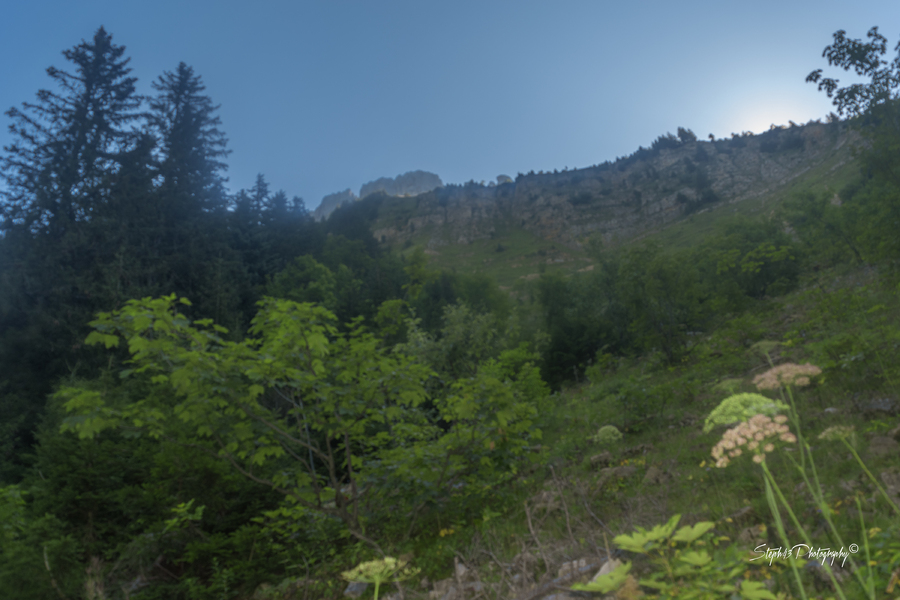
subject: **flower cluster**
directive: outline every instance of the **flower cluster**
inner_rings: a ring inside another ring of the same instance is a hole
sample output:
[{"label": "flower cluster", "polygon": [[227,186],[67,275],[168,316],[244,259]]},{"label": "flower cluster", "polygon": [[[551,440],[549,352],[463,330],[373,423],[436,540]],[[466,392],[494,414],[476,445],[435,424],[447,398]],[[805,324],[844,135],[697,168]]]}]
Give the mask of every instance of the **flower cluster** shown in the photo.
[{"label": "flower cluster", "polygon": [[844,439],[849,439],[855,441],[855,429],[851,426],[832,426],[823,431],[818,437],[820,440],[837,441]]},{"label": "flower cluster", "polygon": [[721,425],[730,425],[747,420],[754,415],[761,414],[773,416],[787,409],[787,405],[782,402],[768,398],[759,394],[751,393],[739,393],[731,396],[722,401],[718,407],[712,411],[706,420],[703,432],[709,432],[715,427]]},{"label": "flower cluster", "polygon": [[614,425],[606,425],[601,427],[596,434],[590,437],[591,441],[600,444],[613,444],[622,439],[623,435]]},{"label": "flower cluster", "polygon": [[353,582],[376,583],[392,580],[403,580],[416,575],[420,569],[407,567],[407,561],[388,556],[382,559],[364,562],[352,569],[341,574],[345,580]]},{"label": "flower cluster", "polygon": [[820,368],[809,363],[803,365],[799,365],[792,363],[786,363],[772,368],[762,374],[755,377],[753,382],[759,390],[771,390],[778,389],[782,386],[792,385],[797,387],[801,387],[809,385],[811,377],[817,376],[822,372]]},{"label": "flower cluster", "polygon": [[767,415],[759,414],[735,427],[726,431],[721,440],[712,450],[712,455],[716,460],[716,466],[721,468],[728,465],[731,458],[735,458],[741,455],[744,448],[755,453],[753,459],[757,463],[762,463],[765,459],[766,453],[772,452],[775,447],[772,438],[776,438],[788,443],[794,443],[798,440],[785,424],[788,419],[782,415],[778,415],[773,419]]}]

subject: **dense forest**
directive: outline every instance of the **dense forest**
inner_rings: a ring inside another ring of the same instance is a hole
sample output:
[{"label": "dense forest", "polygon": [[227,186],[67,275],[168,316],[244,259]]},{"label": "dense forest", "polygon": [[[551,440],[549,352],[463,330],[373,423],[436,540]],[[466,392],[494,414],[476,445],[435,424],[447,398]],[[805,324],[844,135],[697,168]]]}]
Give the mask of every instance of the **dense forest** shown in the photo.
[{"label": "dense forest", "polygon": [[[596,269],[571,275],[548,273],[509,292],[488,277],[465,270],[434,270],[420,247],[390,248],[372,238],[371,227],[383,196],[371,195],[316,223],[301,199],[272,189],[262,174],[250,189],[231,194],[226,189],[227,139],[199,74],[183,62],[158,77],[149,96],[139,96],[125,50],[101,27],[92,38],[64,52],[65,66],[47,70],[54,88],[7,112],[14,141],[2,153],[3,196],[0,215],[0,592],[14,598],[246,598],[337,597],[346,589],[339,573],[373,558],[400,556],[420,570],[408,593],[454,570],[461,586],[460,559],[474,541],[501,535],[514,539],[506,549],[546,575],[552,571],[526,501],[527,530],[510,525],[525,499],[552,488],[565,503],[563,479],[593,463],[574,430],[597,419],[580,417],[568,399],[612,407],[605,423],[635,440],[659,439],[690,405],[695,412],[707,385],[740,367],[711,367],[732,356],[709,340],[735,339],[741,353],[764,337],[763,314],[850,273],[871,273],[887,299],[857,311],[871,321],[896,309],[896,265],[899,258],[900,63],[885,63],[886,40],[873,29],[866,43],[837,34],[825,54],[831,64],[871,78],[871,84],[843,87],[817,70],[808,78],[834,99],[844,127],[857,128],[863,141],[856,154],[860,172],[833,194],[796,193],[764,216],[728,218],[692,247],[672,249],[652,240],[610,248],[588,240]],[[781,337],[787,348],[805,344],[832,362],[820,365],[841,393],[893,390],[898,327],[878,323],[863,350],[855,349],[857,334],[834,334],[834,346],[812,341],[814,326],[791,326]],[[576,513],[601,522],[610,498],[600,494]],[[487,549],[498,569],[490,597],[506,597],[503,561]],[[652,146],[697,141],[687,129]],[[567,504],[561,536],[576,541]],[[878,358],[880,369],[856,360],[856,354]]]}]

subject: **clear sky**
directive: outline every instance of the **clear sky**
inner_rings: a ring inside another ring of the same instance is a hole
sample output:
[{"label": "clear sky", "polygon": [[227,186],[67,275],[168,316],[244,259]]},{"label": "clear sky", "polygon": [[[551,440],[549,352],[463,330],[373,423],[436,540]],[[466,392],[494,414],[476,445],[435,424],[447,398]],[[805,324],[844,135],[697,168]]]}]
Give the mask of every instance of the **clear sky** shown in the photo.
[{"label": "clear sky", "polygon": [[[325,194],[350,188],[357,193],[364,182],[417,169],[435,172],[447,183],[492,180],[499,174],[583,167],[626,155],[683,125],[702,137],[768,129],[769,125],[823,118],[832,108],[827,98],[804,80],[810,70],[827,66],[820,54],[838,28],[858,39],[876,24],[894,47],[900,32],[900,1],[706,1],[611,2],[603,0],[566,1],[298,0],[156,0],[152,3],[121,0],[32,0],[7,3],[0,21],[0,109],[33,100],[38,89],[51,86],[46,67],[69,68],[60,52],[90,38],[101,24],[125,47],[142,92],[150,93],[150,82],[183,60],[201,75],[222,119],[229,142],[229,186],[233,190],[251,186],[257,173],[264,173],[272,188],[303,197],[311,210]],[[0,146],[10,143],[5,126],[0,131]]]}]

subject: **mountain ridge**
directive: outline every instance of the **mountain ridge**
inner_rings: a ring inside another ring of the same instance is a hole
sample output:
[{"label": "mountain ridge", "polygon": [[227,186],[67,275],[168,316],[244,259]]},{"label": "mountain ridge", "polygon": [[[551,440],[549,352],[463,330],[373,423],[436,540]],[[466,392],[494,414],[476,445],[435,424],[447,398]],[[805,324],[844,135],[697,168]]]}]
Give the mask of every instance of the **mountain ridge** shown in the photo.
[{"label": "mountain ridge", "polygon": [[383,177],[366,183],[362,185],[358,196],[349,188],[341,192],[326,195],[313,213],[313,217],[318,221],[326,220],[333,211],[343,205],[357,201],[373,194],[382,193],[392,196],[413,196],[442,187],[443,183],[437,174],[421,170],[416,170],[401,174],[393,178]]},{"label": "mountain ridge", "polygon": [[628,157],[590,167],[559,172],[519,174],[514,182],[488,186],[478,184],[448,185],[407,199],[384,194],[371,230],[378,241],[392,245],[414,241],[431,248],[493,238],[501,228],[519,228],[578,250],[590,236],[599,235],[604,244],[634,237],[723,203],[733,203],[777,192],[808,171],[832,162],[831,171],[852,160],[849,150],[856,134],[843,122],[774,128],[764,134],[735,136],[730,139],[682,142],[673,136],[661,136],[652,148],[642,148]]}]

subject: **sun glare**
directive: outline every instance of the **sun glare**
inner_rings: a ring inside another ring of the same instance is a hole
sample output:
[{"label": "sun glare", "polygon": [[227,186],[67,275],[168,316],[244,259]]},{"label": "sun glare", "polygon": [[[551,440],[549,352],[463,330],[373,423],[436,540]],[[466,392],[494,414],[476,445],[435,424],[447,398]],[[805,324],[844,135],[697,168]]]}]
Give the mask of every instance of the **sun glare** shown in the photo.
[{"label": "sun glare", "polygon": [[750,131],[757,134],[767,131],[773,126],[789,126],[791,121],[797,124],[804,124],[810,120],[823,119],[827,111],[823,112],[820,106],[813,103],[798,101],[776,101],[743,106],[741,110],[736,111],[733,123],[733,133],[740,133]]}]

